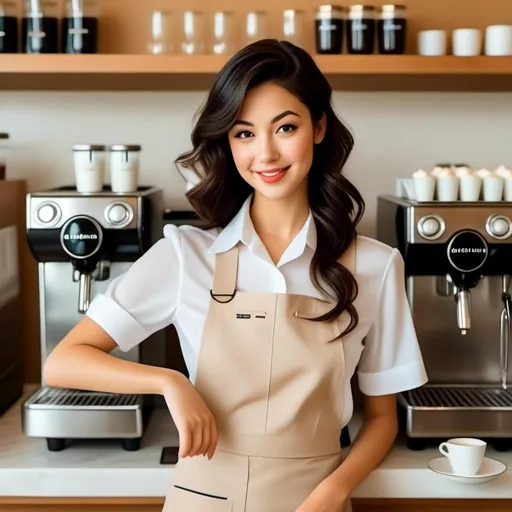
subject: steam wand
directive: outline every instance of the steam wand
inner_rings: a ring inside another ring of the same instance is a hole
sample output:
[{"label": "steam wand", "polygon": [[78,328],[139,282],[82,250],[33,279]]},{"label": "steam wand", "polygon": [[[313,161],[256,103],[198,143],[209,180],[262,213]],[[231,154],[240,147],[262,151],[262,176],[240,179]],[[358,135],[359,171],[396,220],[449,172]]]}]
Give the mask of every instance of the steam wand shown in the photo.
[{"label": "steam wand", "polygon": [[502,275],[502,293],[503,309],[501,313],[500,324],[500,369],[501,385],[503,389],[507,389],[509,351],[511,320],[511,305],[512,299],[509,291],[510,283],[510,275]]}]

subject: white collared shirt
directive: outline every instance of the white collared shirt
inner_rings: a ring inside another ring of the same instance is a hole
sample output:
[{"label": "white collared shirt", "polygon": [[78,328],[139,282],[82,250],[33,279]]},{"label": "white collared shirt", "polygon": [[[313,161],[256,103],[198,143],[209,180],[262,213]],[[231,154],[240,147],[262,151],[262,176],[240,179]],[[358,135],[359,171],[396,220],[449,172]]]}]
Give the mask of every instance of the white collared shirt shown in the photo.
[{"label": "white collared shirt", "polygon": [[[209,304],[216,255],[239,245],[239,261],[237,287],[241,292],[286,293],[325,298],[312,284],[309,271],[310,263],[316,247],[316,229],[311,213],[303,227],[285,251],[278,264],[274,264],[255,230],[249,214],[250,196],[238,213],[224,229],[202,230],[196,227],[167,225],[164,229],[164,236],[123,275],[112,281],[106,292],[95,297],[86,313],[111,336],[123,351],[128,351],[153,333],[173,323],[176,328],[191,382],[195,381],[198,357]],[[346,379],[343,424],[347,424],[352,415],[353,405],[350,380],[356,370],[361,391],[368,395],[381,395],[401,392],[424,384],[427,379],[405,292],[403,259],[397,250],[370,238],[357,236],[356,275],[359,292],[354,304],[359,314],[358,327],[343,339],[346,364]]]}]

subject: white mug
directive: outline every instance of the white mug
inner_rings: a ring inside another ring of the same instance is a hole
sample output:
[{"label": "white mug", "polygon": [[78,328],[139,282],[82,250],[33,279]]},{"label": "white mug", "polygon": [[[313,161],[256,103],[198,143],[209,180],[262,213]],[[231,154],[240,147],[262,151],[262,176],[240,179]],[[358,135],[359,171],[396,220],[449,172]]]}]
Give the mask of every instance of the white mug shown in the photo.
[{"label": "white mug", "polygon": [[448,458],[455,474],[462,476],[472,476],[477,473],[484,459],[486,448],[486,443],[480,439],[470,438],[454,438],[439,444],[439,451]]},{"label": "white mug", "polygon": [[447,35],[445,30],[426,30],[424,31],[420,31],[418,35],[418,54],[425,56],[438,56],[445,55],[447,51]]},{"label": "white mug", "polygon": [[456,56],[477,56],[481,54],[482,40],[482,35],[479,29],[462,28],[454,30],[452,39],[453,53]]},{"label": "white mug", "polygon": [[493,25],[486,28],[485,45],[485,54],[489,56],[503,56],[512,55],[512,25]]}]

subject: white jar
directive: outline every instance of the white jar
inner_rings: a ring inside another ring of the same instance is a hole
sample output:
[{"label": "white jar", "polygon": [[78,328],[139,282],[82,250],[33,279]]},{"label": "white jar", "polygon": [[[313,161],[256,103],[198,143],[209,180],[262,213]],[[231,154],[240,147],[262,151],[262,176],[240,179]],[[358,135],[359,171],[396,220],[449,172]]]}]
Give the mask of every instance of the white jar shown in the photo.
[{"label": "white jar", "polygon": [[112,192],[123,193],[135,192],[138,188],[140,163],[140,153],[142,149],[140,145],[112,145],[110,148],[110,171]]},{"label": "white jar", "polygon": [[103,188],[105,173],[105,151],[106,147],[101,145],[74,145],[73,149],[75,176],[77,192],[84,193],[90,193],[101,192]]}]

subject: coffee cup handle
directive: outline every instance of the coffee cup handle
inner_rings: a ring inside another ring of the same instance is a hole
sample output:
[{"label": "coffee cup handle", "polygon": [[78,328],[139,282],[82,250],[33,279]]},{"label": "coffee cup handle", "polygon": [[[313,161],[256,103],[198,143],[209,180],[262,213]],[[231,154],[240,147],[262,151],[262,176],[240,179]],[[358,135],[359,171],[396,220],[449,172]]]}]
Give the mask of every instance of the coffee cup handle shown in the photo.
[{"label": "coffee cup handle", "polygon": [[448,443],[444,442],[439,445],[439,451],[445,456],[449,456],[449,454]]}]

